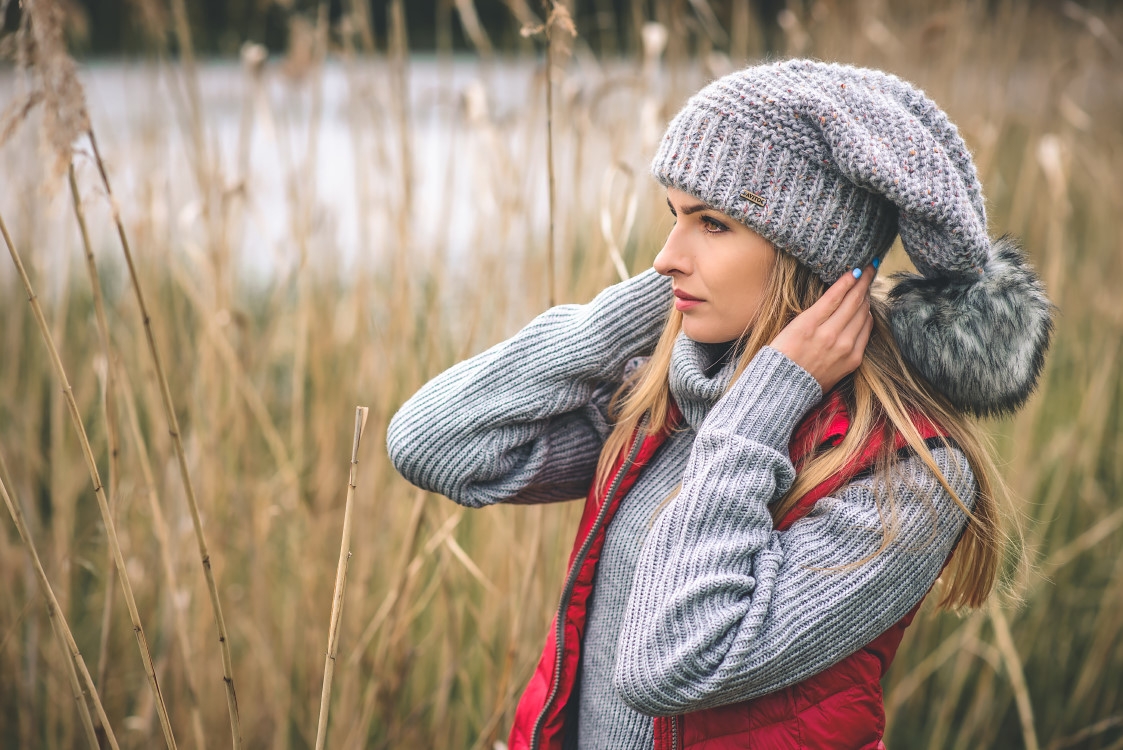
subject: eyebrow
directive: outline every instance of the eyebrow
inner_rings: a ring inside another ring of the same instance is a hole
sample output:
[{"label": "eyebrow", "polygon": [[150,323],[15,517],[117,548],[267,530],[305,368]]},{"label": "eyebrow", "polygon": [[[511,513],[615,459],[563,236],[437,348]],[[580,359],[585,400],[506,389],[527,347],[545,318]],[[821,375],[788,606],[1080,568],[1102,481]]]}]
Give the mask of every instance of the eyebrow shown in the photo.
[{"label": "eyebrow", "polygon": [[[690,215],[712,208],[704,203],[698,203],[692,205],[686,206],[681,209],[681,213],[684,215]],[[671,202],[669,198],[667,198],[667,204],[672,214],[677,215],[678,213]]]}]

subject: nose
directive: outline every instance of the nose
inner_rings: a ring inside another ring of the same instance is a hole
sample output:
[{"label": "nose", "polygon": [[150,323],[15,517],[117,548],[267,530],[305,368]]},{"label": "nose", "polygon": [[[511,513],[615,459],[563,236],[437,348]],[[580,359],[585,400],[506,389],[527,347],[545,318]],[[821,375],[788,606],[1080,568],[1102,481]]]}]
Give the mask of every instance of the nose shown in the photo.
[{"label": "nose", "polygon": [[677,273],[687,275],[691,272],[689,254],[686,250],[684,240],[678,235],[679,227],[677,223],[669,234],[663,247],[653,261],[653,267],[660,275],[671,276]]}]

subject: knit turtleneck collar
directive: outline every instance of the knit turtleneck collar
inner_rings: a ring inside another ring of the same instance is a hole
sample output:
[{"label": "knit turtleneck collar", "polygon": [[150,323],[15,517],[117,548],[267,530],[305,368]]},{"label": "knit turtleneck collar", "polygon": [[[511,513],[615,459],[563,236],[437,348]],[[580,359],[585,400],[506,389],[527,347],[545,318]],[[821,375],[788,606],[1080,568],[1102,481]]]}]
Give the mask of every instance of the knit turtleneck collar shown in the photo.
[{"label": "knit turtleneck collar", "polygon": [[691,340],[684,333],[680,333],[673,350],[669,375],[670,390],[685,420],[693,429],[697,430],[713,405],[725,391],[736,367],[737,358],[733,344],[704,344]]}]

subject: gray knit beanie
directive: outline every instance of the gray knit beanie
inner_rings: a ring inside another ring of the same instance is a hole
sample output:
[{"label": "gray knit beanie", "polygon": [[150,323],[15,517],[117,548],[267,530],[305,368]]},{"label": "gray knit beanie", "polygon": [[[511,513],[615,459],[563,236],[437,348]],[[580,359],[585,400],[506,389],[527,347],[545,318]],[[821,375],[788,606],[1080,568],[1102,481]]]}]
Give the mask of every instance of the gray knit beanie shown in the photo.
[{"label": "gray knit beanie", "polygon": [[1053,308],[1040,282],[1014,242],[1006,238],[990,241],[981,187],[968,149],[944,112],[916,88],[894,76],[879,71],[805,60],[793,60],[743,69],[713,82],[692,97],[670,124],[651,167],[656,178],[737,219],[816,272],[827,283],[883,254],[897,234],[920,275],[902,274],[890,294],[890,325],[904,357],[958,408],[985,416],[1018,409],[1035,387],[1051,337]]}]

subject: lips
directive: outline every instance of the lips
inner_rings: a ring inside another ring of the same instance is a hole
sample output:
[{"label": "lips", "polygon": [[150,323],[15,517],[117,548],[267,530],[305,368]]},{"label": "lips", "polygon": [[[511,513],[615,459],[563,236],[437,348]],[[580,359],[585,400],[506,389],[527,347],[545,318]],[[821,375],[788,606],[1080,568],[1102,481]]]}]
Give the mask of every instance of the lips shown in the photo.
[{"label": "lips", "polygon": [[688,294],[680,290],[674,290],[675,302],[675,308],[680,311],[685,311],[702,303],[703,300]]}]

